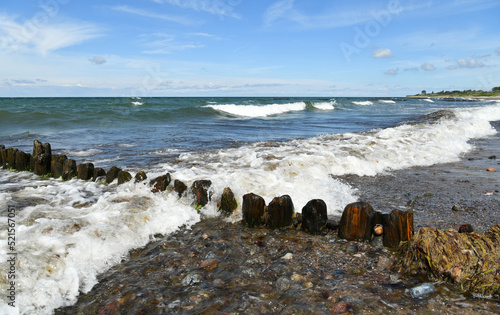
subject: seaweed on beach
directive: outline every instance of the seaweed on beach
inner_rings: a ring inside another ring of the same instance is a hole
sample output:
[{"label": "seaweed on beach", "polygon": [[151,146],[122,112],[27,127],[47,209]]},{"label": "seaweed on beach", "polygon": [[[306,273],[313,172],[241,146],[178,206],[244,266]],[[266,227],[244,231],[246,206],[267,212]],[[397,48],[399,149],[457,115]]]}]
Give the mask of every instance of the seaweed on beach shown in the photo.
[{"label": "seaweed on beach", "polygon": [[437,280],[449,281],[463,290],[488,296],[500,294],[500,224],[497,224],[484,233],[460,233],[451,229],[446,231],[435,228],[423,228],[418,231],[411,240],[403,245],[399,251],[400,259],[395,264],[399,271],[414,276],[429,276]]}]

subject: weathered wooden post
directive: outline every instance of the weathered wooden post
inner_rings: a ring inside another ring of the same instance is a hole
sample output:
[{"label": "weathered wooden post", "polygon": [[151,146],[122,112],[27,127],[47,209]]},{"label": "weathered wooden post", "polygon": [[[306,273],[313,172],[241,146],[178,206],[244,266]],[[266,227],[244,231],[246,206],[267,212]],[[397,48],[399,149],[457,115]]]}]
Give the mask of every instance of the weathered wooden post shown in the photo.
[{"label": "weathered wooden post", "polygon": [[250,227],[256,227],[262,225],[262,218],[264,214],[265,202],[263,198],[253,193],[250,193],[243,196],[242,210],[243,220],[244,224]]},{"label": "weathered wooden post", "polygon": [[275,197],[269,204],[267,208],[267,213],[266,224],[271,228],[277,228],[286,227],[292,225],[292,217],[294,210],[294,206],[291,197],[288,195],[284,195],[280,197]]}]

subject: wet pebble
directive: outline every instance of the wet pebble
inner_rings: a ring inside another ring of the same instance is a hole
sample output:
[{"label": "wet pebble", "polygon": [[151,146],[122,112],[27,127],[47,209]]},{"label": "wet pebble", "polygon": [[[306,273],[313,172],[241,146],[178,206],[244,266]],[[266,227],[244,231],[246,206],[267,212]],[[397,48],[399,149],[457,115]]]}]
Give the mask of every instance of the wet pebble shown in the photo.
[{"label": "wet pebble", "polygon": [[195,273],[191,273],[187,275],[186,275],[181,282],[181,285],[186,286],[191,286],[201,282],[202,278],[199,274]]}]

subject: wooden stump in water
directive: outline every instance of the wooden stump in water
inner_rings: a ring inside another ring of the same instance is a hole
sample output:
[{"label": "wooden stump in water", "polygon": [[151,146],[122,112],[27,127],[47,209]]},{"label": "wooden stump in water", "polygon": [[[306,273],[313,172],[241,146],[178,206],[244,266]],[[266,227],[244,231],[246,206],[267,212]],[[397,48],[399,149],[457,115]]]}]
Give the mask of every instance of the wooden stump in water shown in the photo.
[{"label": "wooden stump in water", "polygon": [[34,173],[41,176],[49,174],[51,170],[51,159],[52,161],[51,147],[49,143],[42,143],[34,139],[33,153],[32,155],[34,164],[33,167]]},{"label": "wooden stump in water", "polygon": [[208,190],[212,184],[213,183],[209,180],[196,180],[198,181],[194,181],[191,187],[191,191],[193,194],[195,198],[195,208],[196,206],[199,210],[200,205],[202,207],[206,205],[211,198],[209,197],[211,197],[208,192]]},{"label": "wooden stump in water", "polygon": [[22,151],[18,150],[16,154],[16,156],[15,169],[18,171],[29,171],[30,169],[30,160],[31,154],[28,153],[28,154]]},{"label": "wooden stump in water", "polygon": [[230,216],[238,206],[234,194],[230,188],[231,187],[225,187],[223,191],[221,198],[220,205],[218,209],[219,212],[224,216]]},{"label": "wooden stump in water", "polygon": [[250,227],[254,227],[262,225],[262,218],[264,214],[265,202],[263,198],[253,193],[250,193],[243,196],[242,211],[244,224]]},{"label": "wooden stump in water", "polygon": [[368,203],[362,202],[358,202],[347,205],[342,215],[339,225],[339,230],[338,234],[340,238],[346,239],[352,241],[371,241],[374,233],[375,226],[382,225],[383,229],[383,243],[385,247],[393,248],[397,248],[401,241],[409,241],[413,235],[414,228],[413,223],[413,211],[404,212],[399,210],[395,210],[387,214],[383,214],[374,210]]},{"label": "wooden stump in water", "polygon": [[291,197],[287,195],[284,195],[280,197],[275,197],[269,204],[267,208],[267,225],[271,228],[277,228],[290,226],[292,223],[292,217],[294,210],[294,206]]},{"label": "wooden stump in water", "polygon": [[383,237],[383,246],[391,248],[397,248],[400,244],[401,241],[408,241],[412,238],[414,230],[413,221],[413,211],[404,212],[399,210],[394,210],[388,214],[383,214],[383,230],[384,228]]},{"label": "wooden stump in water", "polygon": [[325,229],[327,225],[328,218],[327,213],[327,205],[323,200],[319,199],[315,199],[310,201],[302,208],[302,230],[311,234],[318,234],[322,233]]},{"label": "wooden stump in water", "polygon": [[374,211],[370,204],[363,202],[356,202],[346,206],[343,212],[339,225],[339,230],[338,234],[340,238],[346,239],[350,241],[370,241],[373,231],[374,226],[381,223],[380,213]]}]

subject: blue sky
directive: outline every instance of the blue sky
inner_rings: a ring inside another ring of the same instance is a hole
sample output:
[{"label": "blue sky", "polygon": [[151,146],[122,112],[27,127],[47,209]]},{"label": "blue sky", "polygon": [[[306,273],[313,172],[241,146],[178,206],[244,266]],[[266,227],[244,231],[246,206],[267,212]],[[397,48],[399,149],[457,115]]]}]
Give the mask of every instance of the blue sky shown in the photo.
[{"label": "blue sky", "polygon": [[0,96],[310,96],[402,96],[426,90],[479,89],[487,90],[500,85],[500,2],[496,0],[417,1],[413,0],[358,1],[336,0],[327,1],[285,0],[146,0],[136,1],[18,0],[4,2],[0,8]]}]

